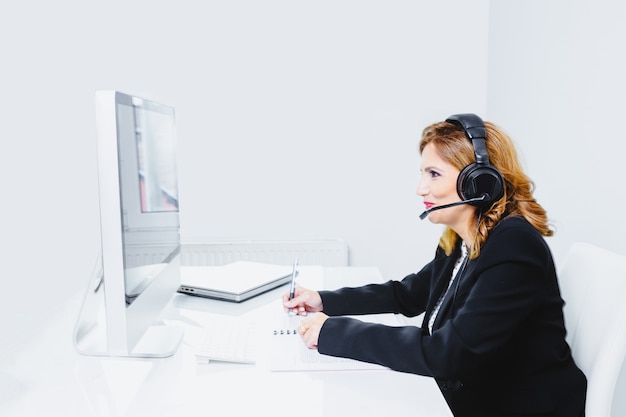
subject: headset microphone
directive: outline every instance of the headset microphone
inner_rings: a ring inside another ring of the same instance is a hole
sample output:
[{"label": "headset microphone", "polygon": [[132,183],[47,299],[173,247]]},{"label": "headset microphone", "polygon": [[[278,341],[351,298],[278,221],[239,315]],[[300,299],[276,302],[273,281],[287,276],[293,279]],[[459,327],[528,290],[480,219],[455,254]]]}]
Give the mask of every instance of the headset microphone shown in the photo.
[{"label": "headset microphone", "polygon": [[465,200],[448,204],[433,207],[425,211],[419,216],[421,220],[425,219],[431,212],[438,210],[457,206],[465,204],[471,204],[489,199],[489,195],[485,193],[480,196],[481,197],[472,198]]}]

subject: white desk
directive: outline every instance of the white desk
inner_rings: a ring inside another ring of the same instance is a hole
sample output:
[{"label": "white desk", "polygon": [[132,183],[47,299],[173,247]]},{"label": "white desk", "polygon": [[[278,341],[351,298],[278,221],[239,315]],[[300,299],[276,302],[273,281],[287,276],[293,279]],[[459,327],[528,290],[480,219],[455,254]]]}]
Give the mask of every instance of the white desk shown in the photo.
[{"label": "white desk", "polygon": [[[386,370],[366,371],[300,372],[270,372],[268,355],[260,355],[255,365],[219,363],[197,364],[191,347],[185,342],[173,357],[162,359],[122,359],[85,357],[76,352],[72,343],[74,326],[81,300],[78,295],[76,300],[42,324],[39,334],[34,335],[14,352],[2,355],[0,365],[0,416],[64,416],[148,417],[284,415],[313,416],[347,416],[413,415],[434,417],[451,415],[434,381],[429,378]],[[225,314],[253,320],[264,330],[259,319],[281,308],[280,296],[286,290],[284,286],[240,304],[229,303],[177,294],[164,314],[164,318],[189,323],[212,314]],[[326,268],[324,275],[326,289],[380,281],[380,274],[376,268]],[[269,329],[259,340],[265,347],[270,343]]]}]

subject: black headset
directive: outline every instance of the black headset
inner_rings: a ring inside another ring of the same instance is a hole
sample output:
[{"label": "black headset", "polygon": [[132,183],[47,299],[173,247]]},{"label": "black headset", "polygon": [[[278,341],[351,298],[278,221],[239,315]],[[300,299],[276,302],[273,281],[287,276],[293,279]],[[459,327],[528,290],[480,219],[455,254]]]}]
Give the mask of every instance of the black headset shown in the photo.
[{"label": "black headset", "polygon": [[467,137],[471,142],[473,146],[476,162],[470,164],[464,168],[460,173],[457,182],[457,192],[462,200],[476,200],[468,203],[480,208],[481,210],[485,210],[491,207],[493,203],[500,199],[504,194],[504,181],[502,175],[497,168],[490,164],[489,158],[486,146],[486,130],[482,119],[478,116],[474,114],[455,114],[446,119],[446,122],[452,123],[462,127]]}]

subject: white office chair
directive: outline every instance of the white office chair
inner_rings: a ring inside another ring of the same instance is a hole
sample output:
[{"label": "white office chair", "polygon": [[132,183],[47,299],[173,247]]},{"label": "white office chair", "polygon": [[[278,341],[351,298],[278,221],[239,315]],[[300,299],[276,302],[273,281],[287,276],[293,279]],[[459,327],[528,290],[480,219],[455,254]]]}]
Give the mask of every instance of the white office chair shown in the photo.
[{"label": "white office chair", "polygon": [[573,357],[588,379],[586,417],[606,417],[617,416],[615,409],[623,406],[617,402],[625,393],[615,393],[620,380],[620,374],[626,353],[626,257],[586,243],[575,243],[571,247],[560,272],[559,279],[563,298],[566,303],[564,308],[565,322],[568,333],[567,339],[572,349]]}]

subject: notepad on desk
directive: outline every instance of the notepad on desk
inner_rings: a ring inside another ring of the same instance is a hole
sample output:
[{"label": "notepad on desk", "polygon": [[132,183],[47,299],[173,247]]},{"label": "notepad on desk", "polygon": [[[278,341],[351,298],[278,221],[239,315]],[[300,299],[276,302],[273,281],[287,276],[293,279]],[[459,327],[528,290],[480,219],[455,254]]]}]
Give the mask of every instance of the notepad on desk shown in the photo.
[{"label": "notepad on desk", "polygon": [[178,290],[180,293],[236,302],[240,302],[290,282],[292,273],[292,267],[288,266],[245,261],[239,261],[220,266],[181,266],[181,283]]},{"label": "notepad on desk", "polygon": [[[287,318],[276,320],[277,325],[272,334],[271,365],[271,371],[327,371],[350,370],[388,370],[385,366],[350,359],[320,354],[317,349],[308,349],[297,331],[298,324],[304,318],[300,316],[291,316]],[[395,326],[403,325],[394,314],[357,316],[357,318],[373,322]]]}]

